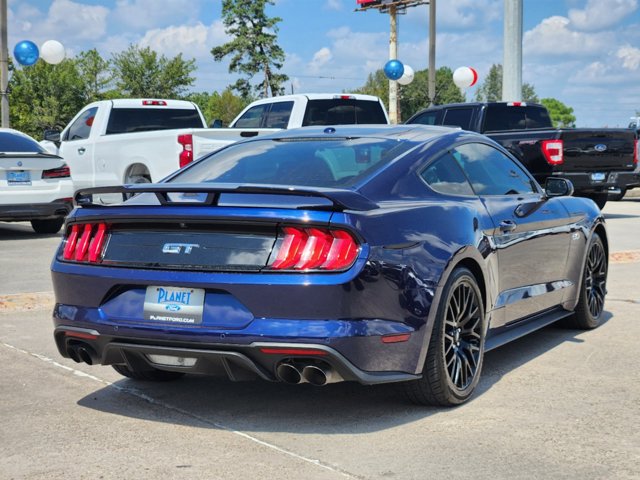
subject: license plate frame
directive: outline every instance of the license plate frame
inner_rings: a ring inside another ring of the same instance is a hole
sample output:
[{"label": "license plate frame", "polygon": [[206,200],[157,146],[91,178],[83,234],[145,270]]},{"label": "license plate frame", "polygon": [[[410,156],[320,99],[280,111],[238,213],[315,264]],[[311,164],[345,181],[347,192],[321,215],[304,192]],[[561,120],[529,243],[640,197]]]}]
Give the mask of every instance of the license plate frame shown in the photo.
[{"label": "license plate frame", "polygon": [[201,324],[203,319],[205,293],[205,289],[153,285],[146,288],[143,312],[144,319],[148,321],[177,324],[187,326]]},{"label": "license plate frame", "polygon": [[32,184],[31,179],[31,172],[27,170],[6,170],[6,178],[8,185],[27,185],[27,186]]},{"label": "license plate frame", "polygon": [[591,174],[591,181],[594,182],[604,182],[606,179],[606,174],[603,172],[596,172]]}]

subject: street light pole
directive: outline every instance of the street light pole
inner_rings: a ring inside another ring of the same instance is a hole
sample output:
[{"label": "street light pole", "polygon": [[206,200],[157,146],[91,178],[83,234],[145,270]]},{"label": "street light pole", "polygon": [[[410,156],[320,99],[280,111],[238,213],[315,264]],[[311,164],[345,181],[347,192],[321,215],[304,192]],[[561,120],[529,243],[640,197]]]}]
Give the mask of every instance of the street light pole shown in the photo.
[{"label": "street light pole", "polygon": [[522,101],[522,42],[523,20],[523,0],[504,0],[504,52],[502,101]]},{"label": "street light pole", "polygon": [[7,7],[7,0],[0,0],[0,98],[1,120],[0,124],[4,128],[10,127],[9,116],[8,78],[8,45],[7,22],[7,16],[8,12]]}]

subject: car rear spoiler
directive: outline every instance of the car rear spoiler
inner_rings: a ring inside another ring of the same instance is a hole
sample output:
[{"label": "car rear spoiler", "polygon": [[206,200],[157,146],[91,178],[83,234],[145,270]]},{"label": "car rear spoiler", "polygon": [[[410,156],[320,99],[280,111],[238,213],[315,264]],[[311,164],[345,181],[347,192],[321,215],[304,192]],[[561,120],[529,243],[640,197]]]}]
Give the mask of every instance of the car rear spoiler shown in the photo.
[{"label": "car rear spoiler", "polygon": [[[108,207],[109,205],[93,202],[93,195],[110,194],[122,194],[124,200],[134,195],[144,193],[154,193],[161,205],[166,205],[213,206],[218,205],[221,194],[260,194],[323,198],[328,199],[336,210],[353,210],[366,211],[380,208],[377,204],[358,192],[347,189],[342,189],[277,185],[231,184],[212,183],[208,184],[183,184],[164,183],[160,184],[135,184],[89,188],[76,191],[74,197],[76,204],[82,207],[92,206],[99,207]],[[170,198],[171,193],[206,194],[206,199],[195,202],[175,201]],[[127,206],[126,201],[118,206]]]}]

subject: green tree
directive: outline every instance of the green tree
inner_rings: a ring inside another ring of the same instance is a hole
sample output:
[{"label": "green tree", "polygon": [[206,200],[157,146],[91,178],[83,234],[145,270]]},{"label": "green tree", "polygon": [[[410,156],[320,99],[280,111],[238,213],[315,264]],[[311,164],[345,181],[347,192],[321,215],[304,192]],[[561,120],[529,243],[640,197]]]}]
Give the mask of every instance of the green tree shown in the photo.
[{"label": "green tree", "polygon": [[221,119],[224,126],[229,125],[234,118],[251,102],[251,98],[245,98],[234,95],[231,89],[227,88],[220,94],[216,92],[210,97],[206,110],[207,112],[209,122],[215,119]]},{"label": "green tree", "polygon": [[[428,69],[416,71],[413,83],[405,86],[400,86],[400,107],[401,119],[405,120],[419,110],[426,107],[431,103],[428,97]],[[441,67],[436,72],[436,95],[433,103],[438,104],[464,102],[464,97],[453,82],[453,74],[451,69],[447,67]],[[389,81],[382,69],[369,75],[364,86],[351,92],[378,96],[382,100],[388,110],[388,93]]]},{"label": "green tree", "polygon": [[113,97],[115,92],[111,89],[114,79],[114,75],[111,69],[111,62],[102,58],[95,48],[80,53],[76,60],[76,65],[84,87],[85,104],[111,97]]},{"label": "green tree", "polygon": [[187,60],[183,59],[181,53],[171,59],[159,54],[148,47],[142,48],[132,45],[125,51],[114,55],[112,61],[112,69],[117,87],[123,96],[134,97],[179,98],[196,79],[190,74],[196,70],[195,59]]},{"label": "green tree", "polygon": [[574,109],[554,98],[544,98],[540,101],[548,110],[554,127],[558,128],[575,127],[576,118],[573,114]]},{"label": "green tree", "polygon": [[74,59],[66,59],[56,66],[40,61],[33,65],[24,67],[18,66],[13,69],[9,84],[10,90],[10,120],[12,127],[39,139],[46,128],[63,128],[85,104],[84,91],[84,86]]},{"label": "green tree", "polygon": [[[476,91],[475,100],[482,102],[494,102],[503,100],[502,99],[503,68],[501,64],[493,64],[489,71],[489,74]],[[533,85],[526,82],[522,84],[522,100],[528,102],[539,103],[539,100]]]},{"label": "green tree", "polygon": [[[244,98],[250,98],[255,91],[259,96],[265,97],[283,94],[288,76],[276,72],[282,68],[285,58],[285,54],[282,48],[276,43],[278,30],[277,24],[283,19],[276,17],[270,18],[265,13],[265,5],[274,5],[274,0],[222,0],[222,19],[225,26],[225,32],[232,37],[230,41],[211,50],[215,61],[221,61],[230,54],[229,72],[243,74],[245,78],[238,79],[231,88],[237,91]],[[252,85],[251,80],[260,73],[263,75],[263,80],[257,85]]]}]

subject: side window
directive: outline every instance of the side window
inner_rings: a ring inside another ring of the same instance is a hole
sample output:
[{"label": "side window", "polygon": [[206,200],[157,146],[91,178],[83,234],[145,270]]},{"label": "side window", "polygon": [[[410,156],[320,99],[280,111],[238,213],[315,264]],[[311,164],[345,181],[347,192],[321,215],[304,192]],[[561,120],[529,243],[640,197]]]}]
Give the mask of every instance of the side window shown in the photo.
[{"label": "side window", "polygon": [[431,112],[426,112],[418,116],[411,120],[411,124],[435,125],[439,125],[438,118],[440,111],[429,111]]},{"label": "side window", "polygon": [[261,122],[264,114],[269,105],[265,104],[263,105],[258,105],[251,108],[246,112],[243,115],[234,125],[235,128],[257,128],[261,127]]},{"label": "side window", "polygon": [[510,158],[495,148],[485,144],[477,143],[471,143],[458,146],[452,152],[453,157],[464,171],[477,195],[504,195],[534,193],[538,191],[535,183],[526,171],[525,171]]},{"label": "side window", "polygon": [[474,195],[474,192],[467,180],[460,167],[452,157],[450,153],[446,153],[441,157],[428,165],[420,174],[426,183],[434,190],[440,193],[454,195]]},{"label": "side window", "polygon": [[279,102],[272,104],[271,108],[268,114],[266,122],[264,126],[266,128],[279,128],[283,129],[287,128],[294,103],[293,100],[289,102]]},{"label": "side window", "polygon": [[468,130],[470,126],[472,113],[472,108],[456,108],[447,110],[443,121],[443,125],[452,126],[458,126],[465,130]]},{"label": "side window", "polygon": [[69,141],[85,139],[89,137],[93,122],[98,109],[97,107],[93,107],[93,108],[86,110],[70,127],[66,134],[64,139]]}]

